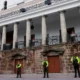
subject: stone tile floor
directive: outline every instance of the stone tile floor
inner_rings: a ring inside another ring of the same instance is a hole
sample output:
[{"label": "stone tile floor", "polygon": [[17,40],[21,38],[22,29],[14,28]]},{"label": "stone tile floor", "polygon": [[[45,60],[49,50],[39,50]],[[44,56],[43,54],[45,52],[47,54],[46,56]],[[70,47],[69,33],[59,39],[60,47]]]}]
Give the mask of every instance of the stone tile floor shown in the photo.
[{"label": "stone tile floor", "polygon": [[57,74],[53,73],[54,74],[49,74],[49,78],[43,78],[43,74],[22,74],[22,78],[16,78],[16,74],[6,74],[0,75],[0,80],[80,80],[80,78],[74,78],[74,74],[68,74],[70,73],[66,74],[59,74],[61,73]]},{"label": "stone tile floor", "polygon": [[45,78],[0,78],[0,80],[80,80],[80,78],[47,78],[49,79]]}]

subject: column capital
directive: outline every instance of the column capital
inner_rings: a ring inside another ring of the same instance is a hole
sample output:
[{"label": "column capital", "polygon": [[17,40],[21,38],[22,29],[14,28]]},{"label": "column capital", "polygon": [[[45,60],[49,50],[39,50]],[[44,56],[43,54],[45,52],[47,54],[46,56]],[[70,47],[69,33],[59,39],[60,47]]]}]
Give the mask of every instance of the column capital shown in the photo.
[{"label": "column capital", "polygon": [[15,22],[12,24],[17,24],[18,26],[19,22]]},{"label": "column capital", "polygon": [[8,25],[4,25],[1,27],[8,27]]},{"label": "column capital", "polygon": [[44,15],[41,17],[48,17],[48,15]]},{"label": "column capital", "polygon": [[27,19],[24,21],[32,21],[32,19]]},{"label": "column capital", "polygon": [[66,10],[61,10],[63,11],[59,11],[59,13],[64,12],[62,13],[66,13]]}]

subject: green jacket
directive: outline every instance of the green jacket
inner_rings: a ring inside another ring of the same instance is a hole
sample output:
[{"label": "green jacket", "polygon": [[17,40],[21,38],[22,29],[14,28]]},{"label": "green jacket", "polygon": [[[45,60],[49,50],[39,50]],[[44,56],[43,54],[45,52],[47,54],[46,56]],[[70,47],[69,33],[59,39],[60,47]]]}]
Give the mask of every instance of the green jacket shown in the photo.
[{"label": "green jacket", "polygon": [[16,68],[21,68],[22,64],[18,64],[17,63]]},{"label": "green jacket", "polygon": [[[80,60],[78,56],[75,56],[78,61],[78,65],[80,62]],[[70,60],[73,64],[73,60],[74,56],[70,58],[72,59]]]},{"label": "green jacket", "polygon": [[46,66],[47,68],[49,64],[47,60],[42,62],[42,65],[44,65],[44,62],[46,62],[47,65]]}]

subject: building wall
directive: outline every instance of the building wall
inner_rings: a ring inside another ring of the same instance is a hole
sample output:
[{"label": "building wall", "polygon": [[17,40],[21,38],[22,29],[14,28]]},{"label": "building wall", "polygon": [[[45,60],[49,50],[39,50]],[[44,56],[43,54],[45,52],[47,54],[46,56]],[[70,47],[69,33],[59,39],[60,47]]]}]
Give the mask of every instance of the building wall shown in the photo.
[{"label": "building wall", "polygon": [[[52,46],[41,47],[37,47],[33,48],[33,50],[28,48],[26,49],[19,49],[8,51],[0,52],[0,72],[1,74],[8,73],[8,74],[11,73],[13,74],[14,72],[14,67],[15,63],[14,65],[16,59],[21,59],[19,58],[23,59],[21,57],[17,56],[13,58],[12,57],[13,55],[19,53],[23,55],[25,55],[23,54],[27,55],[26,59],[24,59],[24,61],[23,66],[24,64],[23,72],[28,74],[28,73],[32,74],[30,73],[43,73],[42,60],[43,62],[44,57],[41,52],[47,49],[49,50],[50,49],[55,49],[64,50],[64,54],[58,56],[60,56],[60,73],[70,73],[74,72],[72,64],[70,61],[71,57],[75,51],[77,55],[80,56],[79,53],[80,49],[80,45],[76,44],[78,43],[74,44],[75,43],[72,44],[63,44]],[[76,46],[73,46],[74,45]]]}]

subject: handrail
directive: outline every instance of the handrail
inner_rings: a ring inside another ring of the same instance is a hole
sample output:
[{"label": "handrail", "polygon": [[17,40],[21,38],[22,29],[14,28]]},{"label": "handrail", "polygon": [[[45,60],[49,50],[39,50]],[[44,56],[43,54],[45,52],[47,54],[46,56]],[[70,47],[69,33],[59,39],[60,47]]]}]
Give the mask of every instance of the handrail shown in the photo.
[{"label": "handrail", "polygon": [[[56,36],[49,36],[47,39],[48,42],[47,45],[51,45],[60,44],[60,36],[58,35],[54,35]],[[42,44],[42,39],[33,39],[35,40],[31,40],[31,46],[35,46],[35,47],[43,45]],[[26,43],[25,41],[20,41],[18,42],[17,43],[18,48],[22,49],[23,48],[27,46],[23,46],[27,44]],[[80,42],[80,32],[76,33],[74,34],[76,34],[75,41],[76,42]],[[12,44],[6,44],[7,47],[9,47],[8,50],[10,48],[11,50],[12,46],[11,48]],[[1,46],[0,44],[0,48],[1,50]],[[71,41],[70,39],[69,43]]]}]

